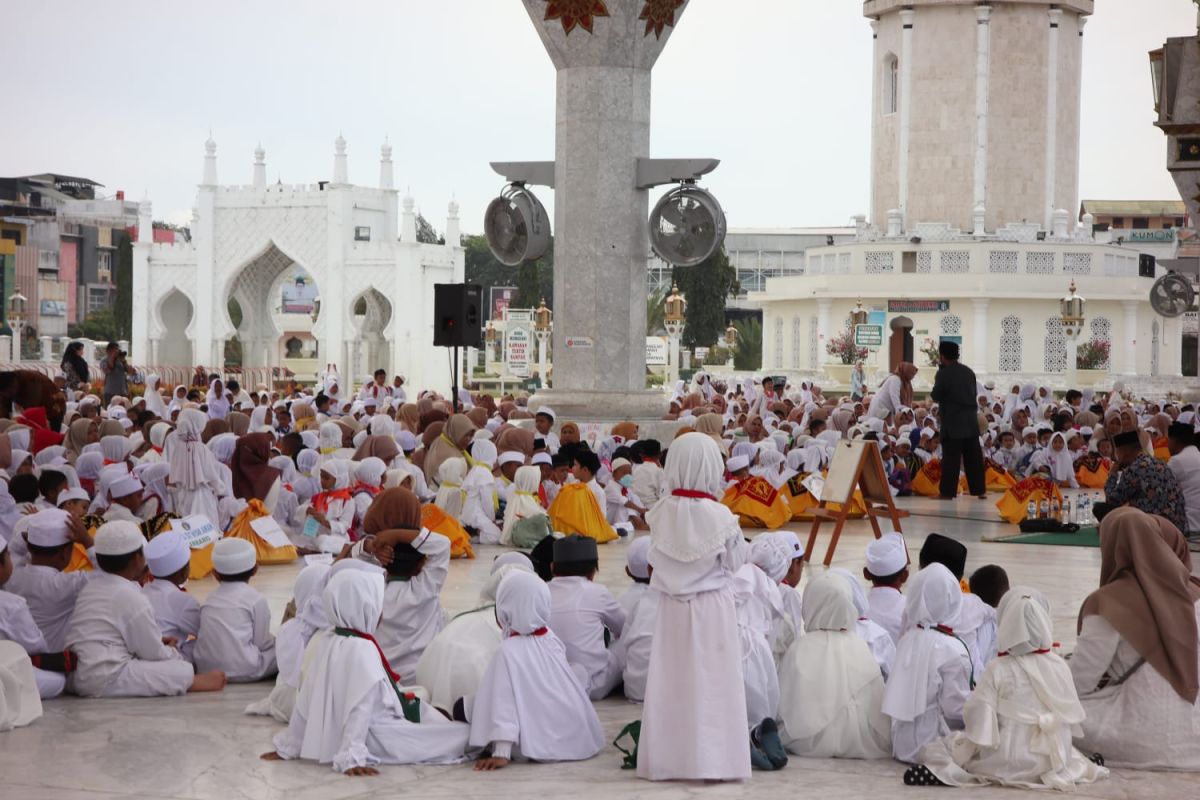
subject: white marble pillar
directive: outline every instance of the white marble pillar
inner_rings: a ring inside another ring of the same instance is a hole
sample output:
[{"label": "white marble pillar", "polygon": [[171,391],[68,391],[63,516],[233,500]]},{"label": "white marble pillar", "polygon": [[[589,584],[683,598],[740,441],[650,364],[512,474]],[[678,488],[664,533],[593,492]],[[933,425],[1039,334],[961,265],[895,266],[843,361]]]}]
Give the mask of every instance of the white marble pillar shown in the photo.
[{"label": "white marble pillar", "polygon": [[[977,28],[975,86],[976,98],[975,113],[976,121],[974,159],[974,209],[986,208],[987,192],[989,100],[990,54],[990,21],[992,10],[991,6],[981,5],[976,7]],[[974,234],[981,235],[985,234],[986,218],[976,213],[975,217]]]},{"label": "white marble pillar", "polygon": [[974,298],[972,302],[973,308],[973,329],[972,344],[973,362],[971,366],[977,373],[990,371],[989,364],[987,364],[990,298]]},{"label": "white marble pillar", "polygon": [[1121,367],[1121,375],[1137,375],[1137,328],[1139,300],[1126,300],[1121,302],[1124,311],[1123,326],[1123,340],[1125,344]]},{"label": "white marble pillar", "polygon": [[40,350],[40,357],[43,362],[53,362],[53,339],[49,336],[39,336]]},{"label": "white marble pillar", "polygon": [[1062,10],[1056,6],[1048,9],[1049,26],[1047,60],[1047,93],[1046,97],[1045,154],[1044,219],[1044,230],[1051,230],[1055,208],[1058,114],[1059,28],[1062,16]]},{"label": "white marble pillar", "polygon": [[909,158],[911,114],[912,61],[913,55],[913,33],[915,10],[906,9],[899,12],[902,27],[900,65],[900,84],[898,160],[898,185],[899,197],[898,204],[903,224],[907,230],[908,223],[907,214]]},{"label": "white marble pillar", "polygon": [[215,212],[217,184],[216,155],[216,143],[210,138],[205,144],[204,180],[197,193],[196,223],[192,229],[197,257],[194,321],[192,325],[193,363],[210,362],[204,366],[217,366],[212,357],[216,349],[214,338],[216,334],[215,243]]},{"label": "white marble pillar", "polygon": [[818,341],[817,346],[817,366],[826,362],[826,348],[830,334],[830,317],[832,305],[832,299],[818,299],[817,303],[818,311],[817,317],[818,321],[817,330]]},{"label": "white marble pillar", "polygon": [[8,335],[0,335],[0,355],[3,355],[7,361],[12,362],[17,361],[13,357],[13,337]]},{"label": "white marble pillar", "polygon": [[647,5],[641,0],[606,0],[607,15],[592,18],[590,31],[563,18],[547,19],[547,4],[542,0],[522,1],[557,71],[556,96],[555,183],[554,386],[543,398],[565,416],[655,418],[661,415],[662,394],[644,390],[645,320],[648,191],[637,187],[637,158],[649,158],[652,68],[687,7],[673,10],[673,23],[651,33],[639,15]]}]

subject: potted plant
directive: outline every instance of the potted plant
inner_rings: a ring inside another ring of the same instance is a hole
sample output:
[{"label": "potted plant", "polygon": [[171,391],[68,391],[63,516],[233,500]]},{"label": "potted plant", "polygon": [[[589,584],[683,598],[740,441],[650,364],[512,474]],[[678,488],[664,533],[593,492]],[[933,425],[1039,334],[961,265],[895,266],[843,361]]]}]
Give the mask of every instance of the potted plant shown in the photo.
[{"label": "potted plant", "polygon": [[828,341],[826,347],[826,353],[837,360],[824,365],[825,373],[839,386],[848,386],[850,382],[850,375],[854,364],[858,361],[865,361],[869,355],[868,349],[856,346],[852,330],[846,329]]},{"label": "potted plant", "polygon": [[1076,353],[1076,368],[1075,381],[1082,387],[1093,387],[1107,376],[1110,357],[1111,345],[1109,341],[1101,340],[1092,340],[1079,346]]},{"label": "potted plant", "polygon": [[926,362],[926,366],[935,367],[940,366],[940,360],[939,343],[930,338],[925,338],[919,351],[925,356]]}]

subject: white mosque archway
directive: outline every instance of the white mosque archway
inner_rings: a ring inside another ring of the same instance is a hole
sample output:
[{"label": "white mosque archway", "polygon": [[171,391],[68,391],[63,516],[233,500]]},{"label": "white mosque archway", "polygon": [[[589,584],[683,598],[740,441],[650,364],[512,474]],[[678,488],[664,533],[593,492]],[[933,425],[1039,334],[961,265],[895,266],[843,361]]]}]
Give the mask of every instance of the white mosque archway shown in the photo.
[{"label": "white mosque archway", "polygon": [[153,363],[176,365],[187,365],[193,362],[193,351],[189,327],[194,317],[194,307],[192,301],[182,292],[174,288],[158,303],[156,316],[163,332],[159,339],[158,353]]},{"label": "white mosque archway", "polygon": [[364,377],[372,374],[378,368],[387,369],[391,361],[391,355],[389,329],[393,315],[392,303],[377,289],[371,288],[359,294],[351,303],[351,320],[356,332],[353,360],[359,375]]}]

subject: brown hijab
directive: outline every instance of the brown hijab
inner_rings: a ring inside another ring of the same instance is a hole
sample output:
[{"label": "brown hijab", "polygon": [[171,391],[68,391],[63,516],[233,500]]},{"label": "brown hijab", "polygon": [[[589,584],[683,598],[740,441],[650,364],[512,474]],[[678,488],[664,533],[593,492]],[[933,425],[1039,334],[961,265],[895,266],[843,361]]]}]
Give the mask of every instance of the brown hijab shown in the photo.
[{"label": "brown hijab", "polygon": [[521,452],[527,460],[533,455],[535,435],[532,430],[510,427],[499,434],[495,441],[498,455],[507,452]]},{"label": "brown hijab", "polygon": [[367,437],[358,448],[352,457],[352,461],[361,461],[369,457],[377,457],[384,461],[385,465],[390,465],[393,459],[400,454],[400,449],[393,437],[384,435],[373,435]]},{"label": "brown hijab", "polygon": [[240,437],[245,436],[249,431],[250,420],[248,416],[240,412],[231,412],[226,418],[230,431]]},{"label": "brown hijab", "polygon": [[95,423],[95,419],[81,418],[72,422],[68,430],[67,435],[63,443],[66,449],[66,456],[69,462],[73,463],[80,454],[82,450],[89,442],[89,434]]},{"label": "brown hijab", "polygon": [[270,433],[256,433],[243,436],[237,441],[231,463],[232,480],[234,496],[242,500],[265,499],[275,481],[280,477],[281,471],[269,465],[270,450],[273,439]]},{"label": "brown hijab", "polygon": [[0,433],[0,469],[6,469],[11,466],[12,460],[12,444],[7,433]]},{"label": "brown hijab", "polygon": [[893,374],[897,375],[901,379],[900,396],[900,401],[903,406],[912,407],[914,394],[913,390],[912,381],[918,372],[918,367],[909,362],[901,362]]},{"label": "brown hijab", "polygon": [[[298,432],[316,428],[318,424],[314,407],[308,403],[293,403],[290,410],[293,420],[293,429]],[[232,425],[232,413],[229,417]]]},{"label": "brown hijab", "polygon": [[437,477],[438,471],[445,460],[456,457],[465,457],[465,453],[458,446],[458,441],[475,430],[475,426],[467,416],[458,414],[450,417],[440,435],[433,439],[431,444],[427,444],[427,452],[422,467],[428,481],[434,486],[438,485]]},{"label": "brown hijab", "polygon": [[419,423],[420,419],[416,404],[410,403],[405,403],[400,407],[397,418],[404,429],[414,434],[418,433],[420,427]]},{"label": "brown hijab", "polygon": [[388,530],[421,530],[421,503],[413,492],[403,487],[397,487],[385,490],[375,497],[363,518],[362,524],[364,533],[372,535]]},{"label": "brown hijab", "polygon": [[102,438],[105,436],[125,436],[125,428],[115,419],[106,419],[101,422],[99,428],[99,437]]},{"label": "brown hijab", "polygon": [[613,425],[611,432],[612,436],[620,436],[627,442],[632,441],[637,439],[639,430],[637,424],[631,421],[624,421]]},{"label": "brown hijab", "polygon": [[[213,418],[209,418],[201,434],[201,439],[202,443],[206,444],[214,437],[221,434],[230,432],[230,425],[226,420]],[[109,434],[105,434],[102,425],[101,432],[102,436]]]},{"label": "brown hijab", "polygon": [[479,405],[466,412],[466,415],[474,425],[478,429],[485,427],[487,423],[489,415],[487,410]]},{"label": "brown hijab", "polygon": [[1172,687],[1187,703],[1195,703],[1200,690],[1200,679],[1197,660],[1200,641],[1195,620],[1195,603],[1200,597],[1200,587],[1192,582],[1189,569],[1180,558],[1188,550],[1181,533],[1168,521],[1131,507],[1122,507],[1109,513],[1100,525],[1101,563],[1100,587],[1086,598],[1080,610],[1079,626],[1085,616],[1097,614],[1105,618]]}]

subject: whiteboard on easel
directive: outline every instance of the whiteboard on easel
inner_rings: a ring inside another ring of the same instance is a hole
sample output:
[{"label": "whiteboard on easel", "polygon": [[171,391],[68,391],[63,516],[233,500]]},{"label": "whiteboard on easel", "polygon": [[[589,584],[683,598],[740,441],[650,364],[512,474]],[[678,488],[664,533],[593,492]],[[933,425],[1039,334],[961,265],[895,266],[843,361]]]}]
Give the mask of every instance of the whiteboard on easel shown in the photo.
[{"label": "whiteboard on easel", "polygon": [[834,453],[825,480],[821,496],[822,501],[844,504],[849,503],[852,498],[859,474],[860,465],[866,452],[867,446],[874,444],[861,439],[854,440],[840,440],[836,443]]}]

